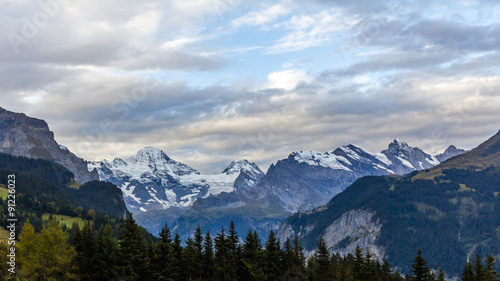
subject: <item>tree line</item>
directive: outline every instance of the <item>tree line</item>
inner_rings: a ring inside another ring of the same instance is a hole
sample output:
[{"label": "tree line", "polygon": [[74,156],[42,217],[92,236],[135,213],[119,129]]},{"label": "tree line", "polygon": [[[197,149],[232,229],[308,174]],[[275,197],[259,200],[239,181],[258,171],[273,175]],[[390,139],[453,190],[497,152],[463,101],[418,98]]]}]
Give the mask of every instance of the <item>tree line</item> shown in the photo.
[{"label": "tree line", "polygon": [[[203,233],[200,227],[182,243],[179,234],[173,235],[167,225],[163,227],[156,241],[146,237],[130,213],[125,220],[120,234],[115,239],[114,228],[109,224],[103,225],[95,232],[89,221],[81,229],[76,223],[65,232],[57,220],[48,220],[41,232],[36,232],[29,220],[25,223],[19,236],[17,257],[18,265],[16,275],[7,273],[6,262],[7,249],[4,244],[1,249],[2,280],[222,280],[303,280],[320,281],[324,280],[341,281],[398,281],[402,280],[421,281],[442,281],[447,279],[443,271],[433,272],[419,250],[414,259],[412,266],[412,273],[404,275],[393,269],[387,261],[380,263],[369,250],[364,251],[358,247],[353,254],[342,256],[338,254],[330,254],[324,240],[320,239],[315,253],[307,260],[297,237],[280,242],[272,230],[269,234],[267,240],[263,243],[255,231],[249,231],[243,240],[239,236],[232,221],[227,230],[221,229],[214,237],[210,232]],[[465,264],[462,276],[462,281],[498,281],[498,274],[494,271],[495,259],[489,255],[483,263],[479,254],[474,262],[470,261]]]}]

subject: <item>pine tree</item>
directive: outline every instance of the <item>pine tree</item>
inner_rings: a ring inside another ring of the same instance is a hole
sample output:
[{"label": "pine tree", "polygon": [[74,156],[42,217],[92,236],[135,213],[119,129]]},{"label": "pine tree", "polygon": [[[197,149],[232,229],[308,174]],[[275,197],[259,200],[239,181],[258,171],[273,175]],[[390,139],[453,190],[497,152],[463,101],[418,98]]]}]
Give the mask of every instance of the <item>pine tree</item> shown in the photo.
[{"label": "pine tree", "polygon": [[213,241],[210,235],[209,231],[207,231],[204,239],[203,246],[203,279],[206,280],[213,280],[214,276],[214,262]]},{"label": "pine tree", "polygon": [[295,236],[293,243],[293,253],[294,253],[292,261],[292,266],[293,264],[292,271],[293,275],[296,279],[294,280],[306,280],[307,278],[307,274],[305,266],[306,262],[305,263],[306,260],[303,252],[304,248],[300,245],[299,241],[298,236]]},{"label": "pine tree", "polygon": [[243,245],[242,253],[243,263],[243,269],[242,280],[262,280],[264,274],[261,267],[262,261],[262,246],[259,238],[257,234],[249,230],[245,238]]},{"label": "pine tree", "polygon": [[412,280],[417,281],[428,281],[430,278],[430,269],[427,265],[427,261],[422,257],[422,251],[419,249],[415,257],[414,261],[412,265],[412,272],[414,276]]},{"label": "pine tree", "polygon": [[441,267],[440,267],[438,271],[438,275],[436,280],[439,281],[446,281],[445,274]]},{"label": "pine tree", "polygon": [[[196,250],[196,255],[201,264],[203,260],[203,242],[204,240],[203,233],[199,225],[198,225],[194,235],[194,243]],[[201,278],[201,272],[199,277]]]},{"label": "pine tree", "polygon": [[365,265],[365,261],[362,249],[358,244],[355,249],[354,255],[354,259],[353,274],[356,280],[362,280],[364,279],[365,271],[364,273]]},{"label": "pine tree", "polygon": [[380,272],[380,280],[383,281],[390,281],[392,276],[392,270],[390,266],[390,265],[387,260],[384,260],[384,261],[381,267]]},{"label": "pine tree", "polygon": [[319,238],[318,247],[316,252],[313,257],[315,261],[316,267],[314,273],[314,280],[323,281],[332,280],[334,276],[333,271],[333,264],[331,263],[329,251],[328,251],[325,240],[323,238]]},{"label": "pine tree", "polygon": [[154,277],[158,280],[169,280],[171,274],[172,260],[173,256],[172,247],[172,243],[171,234],[167,224],[165,224],[160,232],[159,236],[159,240],[156,246],[155,251],[155,255],[153,259],[153,272]]},{"label": "pine tree", "polygon": [[97,241],[97,246],[98,248],[96,256],[97,264],[97,270],[95,276],[95,280],[99,281],[103,281],[110,280],[114,278],[113,272],[118,272],[117,263],[118,265],[118,253],[119,251],[117,241],[112,237],[113,231],[111,226],[108,222],[105,226],[101,226],[99,230]]},{"label": "pine tree", "polygon": [[373,281],[378,279],[378,271],[380,267],[380,265],[373,261],[371,252],[370,252],[368,248],[366,251],[364,263],[364,280],[369,281]]},{"label": "pine tree", "polygon": [[477,281],[484,281],[486,278],[486,271],[482,263],[482,260],[479,254],[477,254],[476,257],[474,265],[474,280]]},{"label": "pine tree", "polygon": [[77,234],[76,238],[73,243],[76,251],[75,264],[78,268],[77,273],[82,281],[89,281],[94,279],[94,275],[97,270],[97,262],[95,258],[97,251],[97,244],[94,236],[89,222],[85,222],[85,224],[81,232]]},{"label": "pine tree", "polygon": [[491,254],[485,259],[486,267],[486,281],[494,281],[499,280],[496,278],[497,274],[494,269],[495,269],[495,260],[492,256]]},{"label": "pine tree", "polygon": [[154,259],[155,253],[155,247],[152,239],[151,236],[148,240],[147,247],[146,262],[146,267],[145,274],[142,280],[147,281],[157,280],[154,277],[154,276],[156,272],[156,268]]},{"label": "pine tree", "polygon": [[170,271],[171,277],[169,277],[173,280],[182,280],[184,277],[185,273],[183,270],[182,262],[183,248],[181,244],[181,240],[179,235],[180,234],[176,233],[172,244],[172,256],[171,273]]},{"label": "pine tree", "polygon": [[[315,281],[316,279],[317,270],[318,266],[317,264],[317,260],[313,258],[309,258],[307,262],[307,267],[306,267],[308,279],[310,281]],[[343,278],[342,280],[344,280]]]},{"label": "pine tree", "polygon": [[225,280],[223,281],[229,280],[228,271],[229,245],[228,239],[225,234],[224,228],[222,228],[220,233],[216,236],[215,241],[215,262],[216,276],[218,280]]},{"label": "pine tree", "polygon": [[462,272],[462,281],[474,281],[474,267],[472,263],[470,257],[467,262],[464,266],[464,268]]},{"label": "pine tree", "polygon": [[141,277],[145,275],[147,261],[145,251],[146,253],[146,247],[142,233],[139,227],[136,223],[131,214],[130,213],[124,221],[124,228],[120,236],[119,247],[120,245],[119,257],[126,274],[136,277]]},{"label": "pine tree", "polygon": [[229,254],[228,259],[228,280],[237,280],[238,276],[241,275],[241,271],[243,267],[241,261],[241,249],[238,236],[235,225],[233,221],[231,221],[229,226],[228,245]]},{"label": "pine tree", "polygon": [[263,271],[268,280],[280,280],[283,274],[282,269],[282,255],[280,243],[278,239],[277,239],[273,230],[272,229],[269,233],[267,242],[266,242],[263,254],[263,262],[264,266]]},{"label": "pine tree", "polygon": [[200,278],[202,267],[202,261],[199,259],[195,242],[191,237],[188,237],[186,241],[186,246],[183,251],[182,263],[183,267],[183,271],[185,274],[187,280],[201,280]]},{"label": "pine tree", "polygon": [[292,263],[294,255],[292,244],[288,236],[283,245],[283,262],[282,260],[283,266],[283,279],[287,279],[287,280],[291,279],[291,268],[293,267]]}]

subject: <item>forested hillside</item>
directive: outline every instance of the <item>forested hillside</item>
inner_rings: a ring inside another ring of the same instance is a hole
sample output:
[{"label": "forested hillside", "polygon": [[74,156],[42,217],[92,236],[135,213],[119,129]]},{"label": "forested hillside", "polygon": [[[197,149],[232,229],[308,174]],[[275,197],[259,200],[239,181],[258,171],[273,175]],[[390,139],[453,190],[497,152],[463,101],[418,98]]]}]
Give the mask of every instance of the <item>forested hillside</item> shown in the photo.
[{"label": "forested hillside", "polygon": [[[167,225],[164,226],[156,243],[144,236],[130,213],[117,239],[113,238],[113,230],[110,224],[102,225],[97,231],[88,223],[81,229],[76,225],[64,232],[56,220],[46,221],[43,231],[37,233],[29,223],[25,224],[19,238],[18,248],[20,265],[16,275],[22,280],[189,280],[284,280],[339,281],[343,280],[360,281],[401,281],[405,280],[426,281],[441,281],[446,280],[444,272],[431,270],[423,256],[424,254],[419,250],[412,260],[411,273],[404,276],[386,261],[382,263],[376,260],[370,251],[363,251],[358,247],[354,253],[343,257],[338,254],[332,255],[328,252],[324,240],[319,240],[316,253],[306,261],[298,238],[290,239],[281,244],[272,230],[264,243],[255,232],[249,231],[243,240],[238,234],[232,221],[227,231],[222,229],[216,234],[204,233],[201,229],[197,228],[195,235],[184,241],[184,247],[178,234],[172,235]],[[483,260],[478,254],[474,262],[466,263],[463,270],[464,281],[493,281],[498,280],[494,269],[495,259],[490,256]],[[7,248],[1,246],[2,276],[3,280],[15,280],[13,275],[5,273]]]}]

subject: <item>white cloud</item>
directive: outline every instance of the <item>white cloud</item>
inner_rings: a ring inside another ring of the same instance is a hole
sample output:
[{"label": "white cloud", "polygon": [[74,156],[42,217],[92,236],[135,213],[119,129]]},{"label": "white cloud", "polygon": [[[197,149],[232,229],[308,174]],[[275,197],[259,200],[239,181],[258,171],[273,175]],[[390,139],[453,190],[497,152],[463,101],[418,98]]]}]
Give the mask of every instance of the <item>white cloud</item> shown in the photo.
[{"label": "white cloud", "polygon": [[287,90],[293,90],[298,84],[303,83],[309,83],[314,79],[304,71],[299,69],[288,69],[283,71],[273,72],[268,75],[268,80],[265,85],[266,88],[277,88]]},{"label": "white cloud", "polygon": [[309,14],[301,15],[296,15],[286,22],[282,23],[279,27],[292,31],[287,34],[276,41],[275,44],[269,47],[266,52],[267,54],[271,54],[295,51],[317,46],[330,42],[335,35],[340,31],[349,27],[356,23],[355,21],[348,22],[344,21],[340,12],[336,9],[330,9],[310,15]]},{"label": "white cloud", "polygon": [[288,14],[292,11],[287,3],[280,3],[260,11],[252,11],[236,19],[231,22],[231,26],[236,29],[246,25],[255,26],[261,26],[273,22],[280,17]]}]

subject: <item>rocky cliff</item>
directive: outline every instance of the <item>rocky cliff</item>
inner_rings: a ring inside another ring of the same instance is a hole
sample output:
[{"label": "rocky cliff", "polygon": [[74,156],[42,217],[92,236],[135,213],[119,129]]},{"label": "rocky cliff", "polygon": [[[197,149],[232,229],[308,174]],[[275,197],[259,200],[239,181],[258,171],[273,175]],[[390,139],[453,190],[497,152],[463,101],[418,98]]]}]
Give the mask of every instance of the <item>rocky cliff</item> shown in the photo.
[{"label": "rocky cliff", "polygon": [[2,152],[18,156],[22,156],[53,161],[65,167],[73,173],[76,181],[83,183],[99,179],[97,171],[88,171],[86,161],[76,156],[66,148],[55,141],[53,132],[49,130],[47,123],[39,119],[29,117],[24,114],[11,112],[0,107],[0,152]]}]

